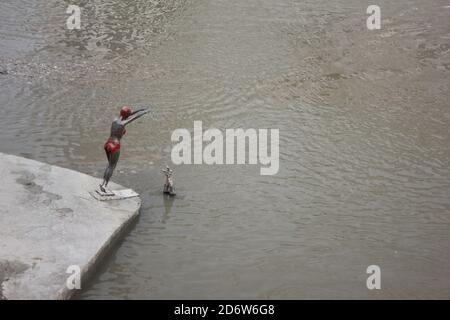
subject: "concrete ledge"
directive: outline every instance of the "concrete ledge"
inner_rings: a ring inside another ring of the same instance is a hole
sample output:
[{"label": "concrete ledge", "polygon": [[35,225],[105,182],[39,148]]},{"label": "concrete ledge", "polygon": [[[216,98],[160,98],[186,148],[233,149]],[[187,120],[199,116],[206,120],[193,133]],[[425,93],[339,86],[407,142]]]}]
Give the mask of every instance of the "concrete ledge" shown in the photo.
[{"label": "concrete ledge", "polygon": [[[110,247],[113,241],[121,235],[126,226],[136,218],[139,213],[141,201],[138,197],[123,200],[97,201],[88,192],[98,187],[100,180],[85,174],[23,158],[0,153],[0,299],[69,299],[75,291],[67,289],[66,282],[70,274],[65,272],[70,265],[77,265],[81,268],[82,278],[93,271],[94,266]],[[124,188],[116,184],[110,183],[110,189]]]}]

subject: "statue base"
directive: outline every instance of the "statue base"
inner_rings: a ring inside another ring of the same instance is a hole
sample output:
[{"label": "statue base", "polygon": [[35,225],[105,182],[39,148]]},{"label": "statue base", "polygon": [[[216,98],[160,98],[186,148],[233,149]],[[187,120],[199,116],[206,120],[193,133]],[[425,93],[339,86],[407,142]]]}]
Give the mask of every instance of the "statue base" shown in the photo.
[{"label": "statue base", "polygon": [[130,198],[139,196],[140,195],[133,190],[131,189],[116,190],[114,191],[106,189],[106,192],[102,192],[101,190],[97,190],[89,192],[91,196],[97,200],[101,201],[114,200],[118,200]]}]

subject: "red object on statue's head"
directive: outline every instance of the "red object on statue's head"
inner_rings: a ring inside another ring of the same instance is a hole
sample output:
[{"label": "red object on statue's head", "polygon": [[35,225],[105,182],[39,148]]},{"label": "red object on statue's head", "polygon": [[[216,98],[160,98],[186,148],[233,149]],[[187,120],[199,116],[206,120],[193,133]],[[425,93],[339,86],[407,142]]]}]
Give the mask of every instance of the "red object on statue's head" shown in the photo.
[{"label": "red object on statue's head", "polygon": [[123,107],[122,107],[120,111],[120,116],[123,118],[121,119],[126,119],[131,115],[132,111],[130,107],[126,106],[125,106]]}]

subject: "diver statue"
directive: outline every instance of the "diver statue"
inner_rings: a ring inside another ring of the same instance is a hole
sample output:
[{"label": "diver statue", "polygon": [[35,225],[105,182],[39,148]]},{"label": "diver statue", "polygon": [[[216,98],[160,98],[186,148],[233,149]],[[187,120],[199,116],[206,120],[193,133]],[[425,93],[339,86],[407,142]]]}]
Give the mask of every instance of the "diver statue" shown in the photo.
[{"label": "diver statue", "polygon": [[120,154],[120,141],[123,136],[126,132],[125,126],[130,123],[144,115],[150,111],[149,108],[144,108],[134,111],[132,111],[131,107],[125,106],[120,109],[120,116],[118,117],[112,122],[110,136],[104,145],[104,150],[105,150],[108,162],[108,165],[104,173],[103,182],[99,187],[102,193],[107,193],[106,188],[118,162]]}]

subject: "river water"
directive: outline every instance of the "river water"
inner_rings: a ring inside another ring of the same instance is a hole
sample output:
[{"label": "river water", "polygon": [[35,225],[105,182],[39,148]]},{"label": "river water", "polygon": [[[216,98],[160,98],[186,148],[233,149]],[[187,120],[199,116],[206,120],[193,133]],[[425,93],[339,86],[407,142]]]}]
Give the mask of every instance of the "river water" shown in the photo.
[{"label": "river water", "polygon": [[[122,105],[151,105],[154,112],[130,125],[122,145],[122,155],[112,180],[139,191],[143,201],[140,218],[76,298],[84,299],[187,298],[450,298],[450,35],[450,3],[440,0],[378,1],[382,17],[381,30],[369,31],[366,27],[366,8],[373,2],[354,0],[265,0],[75,1],[82,9],[81,30],[66,30],[66,8],[72,1],[3,0],[0,6],[0,102],[2,117],[0,151],[63,166],[101,177],[106,163],[102,146],[109,133],[110,123]],[[277,128],[280,133],[280,170],[275,176],[261,176],[257,165],[173,165],[177,197],[170,199],[161,194],[164,181],[160,169],[171,162],[171,134],[177,127],[192,130],[195,120],[203,121],[203,128]],[[381,269],[381,290],[367,290],[367,266],[378,265]]]}]

